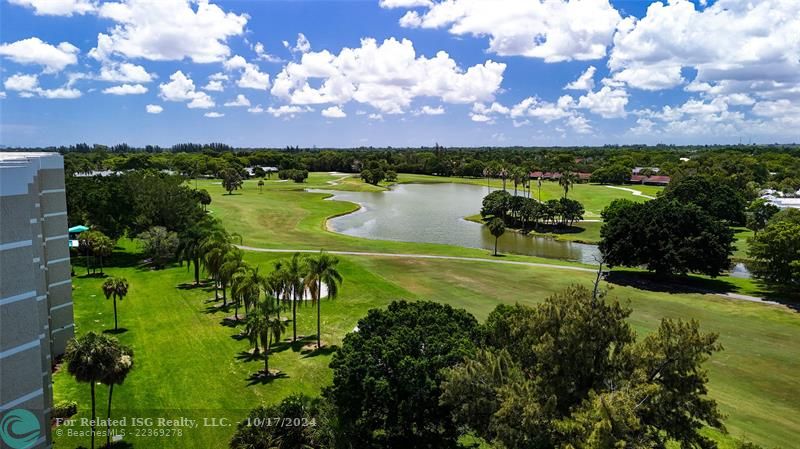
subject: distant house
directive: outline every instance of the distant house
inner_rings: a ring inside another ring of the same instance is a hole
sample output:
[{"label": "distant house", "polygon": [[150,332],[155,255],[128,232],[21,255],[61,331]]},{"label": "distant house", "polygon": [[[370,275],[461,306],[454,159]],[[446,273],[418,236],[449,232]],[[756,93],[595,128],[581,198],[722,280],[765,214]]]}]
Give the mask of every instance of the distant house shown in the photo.
[{"label": "distant house", "polygon": [[[553,180],[559,180],[563,175],[559,172],[550,172],[534,171],[529,173],[530,178],[534,179]],[[591,177],[591,173],[583,172],[577,172],[574,174],[578,177],[578,182],[588,182]]]},{"label": "distant house", "polygon": [[645,178],[641,183],[647,185],[652,185],[665,186],[669,184],[671,179],[669,176],[651,176]]},{"label": "distant house", "polygon": [[632,175],[629,179],[629,183],[634,184],[642,184],[643,182],[647,177],[642,175]]}]

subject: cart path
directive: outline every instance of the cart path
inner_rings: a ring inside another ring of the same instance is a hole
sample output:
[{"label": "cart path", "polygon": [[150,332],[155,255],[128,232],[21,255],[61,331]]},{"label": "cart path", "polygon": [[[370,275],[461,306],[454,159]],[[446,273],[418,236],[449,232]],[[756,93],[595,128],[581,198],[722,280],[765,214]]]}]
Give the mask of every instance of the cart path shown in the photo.
[{"label": "cart path", "polygon": [[653,199],[657,198],[643,193],[643,192],[629,188],[614,186],[607,185],[604,187],[607,187],[613,189],[621,190],[626,191],[632,193],[633,196],[640,196],[649,199]]},{"label": "cart path", "polygon": [[[389,253],[350,251],[325,251],[330,254],[352,256],[381,257],[387,257],[411,259],[422,259],[449,260],[511,265],[546,268],[591,273],[597,273],[596,269],[574,266],[531,262],[500,260],[473,257],[451,256],[419,254]],[[720,296],[732,300],[753,302],[771,305],[785,306],[784,304],[759,297],[730,292],[722,293],[709,291],[698,290],[697,294],[710,294]],[[317,253],[321,250],[309,249],[285,249],[263,248],[237,245],[240,249],[257,252],[276,253]]]}]

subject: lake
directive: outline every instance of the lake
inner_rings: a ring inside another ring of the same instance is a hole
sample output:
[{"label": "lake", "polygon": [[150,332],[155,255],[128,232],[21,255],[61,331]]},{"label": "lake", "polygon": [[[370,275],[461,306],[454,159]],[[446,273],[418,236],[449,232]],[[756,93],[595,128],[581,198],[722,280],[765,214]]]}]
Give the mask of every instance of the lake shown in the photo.
[{"label": "lake", "polygon": [[[332,193],[334,200],[348,201],[361,205],[361,209],[353,213],[328,220],[328,227],[335,232],[358,237],[373,239],[446,244],[491,250],[494,246],[494,238],[484,226],[462,218],[480,212],[483,197],[487,194],[487,188],[476,185],[449,183],[436,184],[400,184],[387,191],[377,192],[362,192],[311,190],[317,192]],[[569,242],[563,242],[550,238],[524,235],[509,231],[499,239],[498,248],[500,252],[536,256],[595,264],[599,254],[598,246]]]}]

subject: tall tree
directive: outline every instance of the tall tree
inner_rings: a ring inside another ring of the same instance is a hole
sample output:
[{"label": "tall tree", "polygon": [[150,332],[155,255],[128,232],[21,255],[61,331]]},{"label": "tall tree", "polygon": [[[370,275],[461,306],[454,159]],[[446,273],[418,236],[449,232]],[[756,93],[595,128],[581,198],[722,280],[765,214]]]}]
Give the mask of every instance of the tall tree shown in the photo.
[{"label": "tall tree", "polygon": [[500,218],[493,218],[486,224],[490,232],[495,238],[494,251],[494,255],[497,256],[498,254],[497,247],[498,249],[498,241],[500,237],[505,233],[505,225],[504,221]]},{"label": "tall tree", "polygon": [[304,282],[305,286],[310,288],[312,299],[316,304],[317,312],[317,349],[321,348],[321,305],[322,285],[325,284],[329,300],[335,299],[338,294],[338,289],[343,280],[341,275],[338,270],[339,259],[326,253],[322,250],[319,255],[307,258],[307,272]]},{"label": "tall tree", "polygon": [[222,291],[224,305],[226,304],[227,296],[227,289],[234,277],[244,266],[243,255],[241,250],[234,246],[229,246],[226,253],[224,253],[219,271],[220,287]]},{"label": "tall tree", "polygon": [[570,171],[564,171],[558,181],[559,185],[563,188],[564,192],[564,198],[566,199],[569,191],[578,181],[578,176],[574,173]]},{"label": "tall tree", "polygon": [[510,449],[545,448],[614,448],[628,447],[656,449],[670,446],[712,448],[717,446],[700,432],[706,426],[724,430],[716,403],[707,397],[707,375],[701,366],[710,356],[721,349],[716,334],[701,333],[697,322],[663,320],[657,331],[637,343],[634,332],[626,321],[632,311],[581,286],[573,286],[534,307],[500,305],[492,312],[483,327],[483,342],[477,355],[444,372],[442,404],[453,408],[455,422],[495,445]]},{"label": "tall tree", "polygon": [[748,207],[746,213],[746,227],[753,230],[755,235],[766,227],[771,218],[781,210],[778,207],[761,198],[756,198]]},{"label": "tall tree", "polygon": [[182,263],[187,263],[187,270],[193,266],[194,270],[194,281],[196,286],[200,284],[200,273],[203,263],[203,243],[216,231],[219,226],[218,222],[211,218],[206,218],[189,227],[179,234],[179,243],[176,251],[177,257]]},{"label": "tall tree", "polygon": [[262,285],[264,281],[263,276],[260,275],[258,267],[252,268],[244,262],[237,267],[237,271],[231,276],[231,296],[235,302],[236,308],[235,316],[238,321],[238,307],[240,303],[244,303],[246,314],[248,314],[250,306],[257,304],[259,300]]},{"label": "tall tree", "polygon": [[66,347],[65,360],[67,364],[67,371],[79,382],[89,384],[91,393],[91,449],[95,448],[96,420],[97,422],[95,385],[105,379],[108,374],[114,370],[119,359],[120,353],[116,339],[92,332],[88,332],[81,337],[70,340]]},{"label": "tall tree", "polygon": [[111,277],[106,279],[102,285],[103,293],[107,300],[113,298],[114,318],[114,327],[115,331],[118,330],[117,307],[117,298],[121,301],[127,296],[129,288],[128,282],[125,278],[117,277]]},{"label": "tall tree", "polygon": [[234,168],[227,168],[222,170],[220,174],[222,181],[223,188],[228,192],[228,195],[231,195],[233,191],[241,188],[243,184],[243,180],[239,171]]},{"label": "tall tree", "polygon": [[682,203],[664,198],[660,198],[643,203],[634,203],[628,200],[614,200],[603,212],[604,223],[601,229],[601,241],[599,247],[609,266],[643,266],[662,275],[673,274],[700,273],[716,277],[731,266],[730,257],[732,253],[733,231],[726,225],[693,203]]},{"label": "tall tree", "polygon": [[298,253],[294,253],[285,263],[282,267],[284,271],[288,289],[291,295],[292,325],[292,341],[296,343],[297,335],[297,304],[302,301],[305,293],[304,279],[308,273],[308,265],[306,260]]},{"label": "tall tree", "polygon": [[154,268],[158,269],[162,268],[175,257],[175,253],[179,245],[179,241],[177,233],[169,230],[162,226],[154,226],[138,235],[138,240],[142,247],[144,255],[149,258]]},{"label": "tall tree", "polygon": [[215,300],[219,300],[218,292],[221,285],[221,269],[226,255],[232,246],[231,237],[224,229],[220,228],[215,230],[203,240],[200,250],[203,256],[203,264],[214,282],[215,292]]},{"label": "tall tree", "polygon": [[452,406],[440,403],[442,369],[451,366],[472,355],[479,335],[477,322],[473,316],[461,309],[428,301],[407,302],[395,300],[387,308],[373,309],[358,322],[358,331],[346,335],[340,350],[335,353],[331,362],[333,373],[333,385],[324,393],[332,402],[341,427],[342,437],[352,447],[370,449],[431,448],[455,448],[459,432],[451,417]]},{"label": "tall tree", "polygon": [[107,408],[107,443],[106,447],[111,448],[111,421],[112,399],[114,386],[123,384],[128,375],[133,368],[133,350],[129,347],[119,344],[118,347],[119,353],[115,362],[106,373],[101,383],[108,385],[109,389]]},{"label": "tall tree", "polygon": [[764,229],[750,240],[749,256],[755,260],[754,272],[757,276],[770,282],[791,286],[800,286],[800,210],[787,209],[773,216]]}]

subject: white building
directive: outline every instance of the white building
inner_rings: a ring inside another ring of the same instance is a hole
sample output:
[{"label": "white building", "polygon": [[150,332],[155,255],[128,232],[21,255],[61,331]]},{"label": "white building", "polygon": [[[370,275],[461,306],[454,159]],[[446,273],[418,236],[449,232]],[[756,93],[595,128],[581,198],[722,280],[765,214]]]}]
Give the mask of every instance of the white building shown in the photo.
[{"label": "white building", "polygon": [[42,448],[51,446],[50,419],[53,402],[51,374],[55,358],[64,353],[67,342],[74,334],[70,259],[69,255],[63,160],[58,153],[0,153],[0,416],[13,411],[21,414],[24,409],[38,417],[40,425],[40,436],[31,447]]}]

